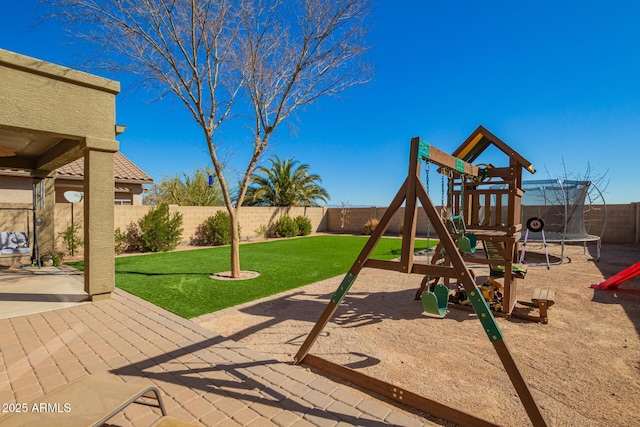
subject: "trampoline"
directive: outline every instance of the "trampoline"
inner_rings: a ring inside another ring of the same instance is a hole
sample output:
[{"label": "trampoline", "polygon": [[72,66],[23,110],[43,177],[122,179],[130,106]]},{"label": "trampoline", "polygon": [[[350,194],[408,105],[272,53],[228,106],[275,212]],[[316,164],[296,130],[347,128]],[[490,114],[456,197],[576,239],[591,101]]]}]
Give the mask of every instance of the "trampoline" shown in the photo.
[{"label": "trampoline", "polygon": [[[541,231],[527,230],[526,234],[527,242],[552,243],[560,243],[561,249],[560,264],[564,261],[565,243],[582,243],[586,255],[586,244],[594,241],[596,245],[596,255],[595,260],[599,262],[601,249],[601,239],[606,225],[607,215],[607,209],[602,193],[592,181],[562,180],[536,180],[523,182],[524,195],[522,199],[522,224],[526,223],[533,218],[539,218],[543,220],[544,227]],[[593,230],[595,221],[602,218],[602,224],[597,230]],[[597,209],[594,202],[598,202]]]}]

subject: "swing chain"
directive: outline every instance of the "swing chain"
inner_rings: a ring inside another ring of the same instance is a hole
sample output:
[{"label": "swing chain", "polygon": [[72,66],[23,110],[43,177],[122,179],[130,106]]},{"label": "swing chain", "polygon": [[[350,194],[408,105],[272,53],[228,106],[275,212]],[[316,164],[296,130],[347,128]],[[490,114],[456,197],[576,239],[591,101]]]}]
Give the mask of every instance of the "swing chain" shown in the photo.
[{"label": "swing chain", "polygon": [[450,211],[450,216],[454,216],[453,209],[453,171],[449,169],[448,174],[448,182],[447,203],[448,205],[447,210]]},{"label": "swing chain", "polygon": [[441,174],[441,205],[440,203],[441,209],[441,217],[445,217],[445,191],[444,176],[445,175]]},{"label": "swing chain", "polygon": [[[427,195],[430,191],[430,166],[431,162],[427,161],[425,167],[425,181]],[[430,247],[431,225],[428,215],[426,219],[427,223],[426,225],[427,227],[427,251],[428,253]]]},{"label": "swing chain", "polygon": [[465,198],[465,189],[466,179],[464,174],[460,174],[460,182],[461,188],[460,193],[460,197],[459,214],[462,219],[463,224],[467,223],[466,222],[466,219],[464,215],[466,201]]}]

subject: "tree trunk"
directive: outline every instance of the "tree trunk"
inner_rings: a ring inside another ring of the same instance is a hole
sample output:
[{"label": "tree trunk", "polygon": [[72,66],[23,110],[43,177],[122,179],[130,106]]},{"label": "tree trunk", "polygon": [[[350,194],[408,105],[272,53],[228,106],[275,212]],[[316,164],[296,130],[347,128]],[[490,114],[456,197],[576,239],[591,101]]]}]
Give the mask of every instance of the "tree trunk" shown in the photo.
[{"label": "tree trunk", "polygon": [[237,209],[233,209],[229,211],[231,222],[231,248],[230,253],[231,276],[233,278],[240,278],[240,264],[239,249],[240,239],[238,225],[238,215],[239,205]]}]

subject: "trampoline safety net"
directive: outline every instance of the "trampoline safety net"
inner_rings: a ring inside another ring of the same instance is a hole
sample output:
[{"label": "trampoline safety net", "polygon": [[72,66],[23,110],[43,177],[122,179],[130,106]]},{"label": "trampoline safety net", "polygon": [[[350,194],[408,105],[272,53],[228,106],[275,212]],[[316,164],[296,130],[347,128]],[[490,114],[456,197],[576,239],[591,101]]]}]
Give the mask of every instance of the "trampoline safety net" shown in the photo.
[{"label": "trampoline safety net", "polygon": [[[592,183],[588,181],[558,180],[536,180],[523,182],[524,195],[522,199],[522,220],[523,226],[531,218],[537,217],[543,219],[546,242],[582,242],[598,240],[599,236],[589,234],[585,226],[585,221],[590,219],[585,218],[585,201],[590,205],[589,190]],[[533,241],[542,241],[542,233],[529,231],[528,240]]]}]

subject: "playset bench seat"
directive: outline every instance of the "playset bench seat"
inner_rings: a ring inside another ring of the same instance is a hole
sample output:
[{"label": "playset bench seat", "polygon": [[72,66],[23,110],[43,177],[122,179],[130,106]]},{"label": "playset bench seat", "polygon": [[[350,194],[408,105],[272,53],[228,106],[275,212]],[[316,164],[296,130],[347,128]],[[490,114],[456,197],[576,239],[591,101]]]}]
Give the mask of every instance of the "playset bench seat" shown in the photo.
[{"label": "playset bench seat", "polygon": [[525,301],[518,301],[519,304],[529,307],[539,308],[539,316],[522,315],[524,316],[516,315],[516,317],[524,318],[524,319],[537,321],[547,325],[548,321],[548,310],[555,302],[555,290],[538,288],[533,291],[531,302]]}]

